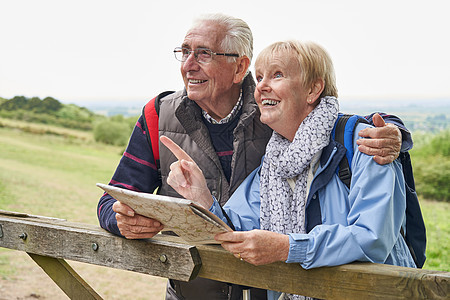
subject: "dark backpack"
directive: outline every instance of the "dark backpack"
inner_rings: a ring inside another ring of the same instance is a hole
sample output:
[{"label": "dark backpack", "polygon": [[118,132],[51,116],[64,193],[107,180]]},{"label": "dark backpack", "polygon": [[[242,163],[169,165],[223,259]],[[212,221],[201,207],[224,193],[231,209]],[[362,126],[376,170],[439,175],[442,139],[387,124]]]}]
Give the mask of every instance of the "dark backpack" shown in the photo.
[{"label": "dark backpack", "polygon": [[[400,152],[399,159],[402,165],[402,170],[404,175],[406,192],[406,237],[402,229],[401,233],[405,240],[408,246],[415,263],[418,268],[422,268],[426,258],[425,254],[426,244],[426,231],[417,195],[415,189],[415,185],[409,152]],[[353,155],[353,136],[356,125],[360,123],[368,123],[365,118],[357,115],[348,115],[340,113],[334,127],[332,134],[333,139],[342,145],[346,148],[346,154],[341,161],[336,171],[338,176],[345,185],[350,189],[351,177],[351,170],[350,168]]]}]

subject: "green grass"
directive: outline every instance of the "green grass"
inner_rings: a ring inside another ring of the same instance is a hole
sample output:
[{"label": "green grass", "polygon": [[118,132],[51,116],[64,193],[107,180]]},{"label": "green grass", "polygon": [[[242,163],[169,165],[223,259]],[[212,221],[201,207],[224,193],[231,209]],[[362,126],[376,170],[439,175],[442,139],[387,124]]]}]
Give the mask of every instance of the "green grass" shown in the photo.
[{"label": "green grass", "polygon": [[96,182],[108,183],[120,158],[120,148],[51,135],[36,135],[15,130],[0,128],[0,209],[24,212],[32,214],[50,216],[67,219],[71,221],[97,224],[96,207],[97,202],[102,193],[100,189],[95,186]]},{"label": "green grass", "polygon": [[421,201],[421,206],[427,232],[427,248],[426,253],[427,259],[423,268],[431,270],[450,271],[449,251],[450,249],[450,203],[446,202],[425,201]]}]

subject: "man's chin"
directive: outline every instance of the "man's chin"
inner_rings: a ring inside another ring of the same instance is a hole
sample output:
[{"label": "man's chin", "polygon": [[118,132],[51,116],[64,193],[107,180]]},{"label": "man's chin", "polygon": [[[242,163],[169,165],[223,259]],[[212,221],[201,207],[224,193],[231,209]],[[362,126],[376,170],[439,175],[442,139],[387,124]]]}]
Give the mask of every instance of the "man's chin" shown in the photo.
[{"label": "man's chin", "polygon": [[196,92],[192,91],[189,91],[188,89],[187,94],[188,98],[193,101],[201,101],[202,97],[201,93]]}]

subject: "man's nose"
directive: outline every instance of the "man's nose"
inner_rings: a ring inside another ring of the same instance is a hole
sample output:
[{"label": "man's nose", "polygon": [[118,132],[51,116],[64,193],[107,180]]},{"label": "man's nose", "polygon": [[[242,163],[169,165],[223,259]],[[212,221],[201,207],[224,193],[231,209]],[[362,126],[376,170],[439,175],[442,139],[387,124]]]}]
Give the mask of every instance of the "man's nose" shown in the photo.
[{"label": "man's nose", "polygon": [[199,63],[198,63],[193,51],[192,51],[184,62],[182,62],[182,67],[183,71],[187,72],[190,71],[194,71],[199,70]]}]

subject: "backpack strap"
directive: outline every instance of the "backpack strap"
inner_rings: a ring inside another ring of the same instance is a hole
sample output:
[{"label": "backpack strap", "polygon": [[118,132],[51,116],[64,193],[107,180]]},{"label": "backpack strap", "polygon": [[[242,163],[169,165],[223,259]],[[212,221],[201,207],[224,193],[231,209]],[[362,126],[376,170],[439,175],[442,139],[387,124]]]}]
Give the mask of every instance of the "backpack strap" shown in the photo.
[{"label": "backpack strap", "polygon": [[422,268],[426,259],[426,230],[417,194],[415,190],[415,185],[410,156],[409,152],[401,152],[399,156],[405,180],[406,190],[406,235],[403,231],[402,234],[409,248],[417,267]]},{"label": "backpack strap", "polygon": [[143,116],[143,124],[147,139],[148,142],[152,149],[153,154],[154,158],[154,162],[157,168],[160,177],[159,148],[159,105],[160,99],[170,94],[174,93],[174,91],[167,91],[162,93],[161,93],[156,97],[152,99],[144,106],[142,114]]},{"label": "backpack strap", "polygon": [[358,115],[346,114],[339,113],[338,118],[336,122],[332,132],[332,136],[334,140],[344,146],[346,150],[346,154],[340,162],[337,170],[337,174],[342,182],[350,189],[351,179],[352,174],[350,168],[354,152],[353,149],[353,139],[354,131],[356,127],[359,123],[369,123],[365,118]]}]

